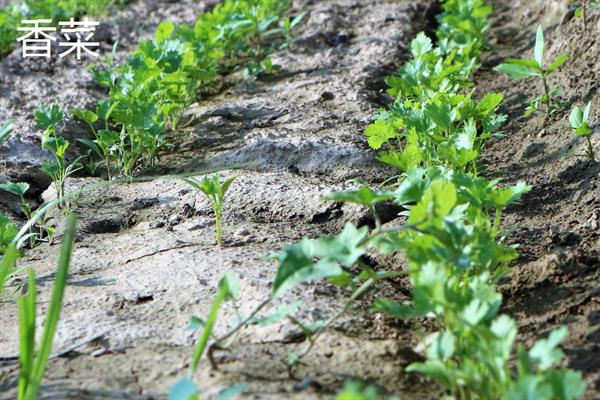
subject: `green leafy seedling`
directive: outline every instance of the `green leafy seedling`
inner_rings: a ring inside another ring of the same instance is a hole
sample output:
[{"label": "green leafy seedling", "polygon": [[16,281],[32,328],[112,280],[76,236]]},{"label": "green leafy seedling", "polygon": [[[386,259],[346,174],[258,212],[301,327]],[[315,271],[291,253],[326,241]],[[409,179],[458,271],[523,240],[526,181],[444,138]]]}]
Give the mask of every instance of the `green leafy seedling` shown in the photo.
[{"label": "green leafy seedling", "polygon": [[596,161],[595,153],[590,137],[592,130],[589,124],[589,116],[591,109],[591,101],[588,103],[583,111],[577,106],[573,108],[569,117],[569,126],[577,135],[581,137],[585,137],[588,147],[586,154],[592,161]]},{"label": "green leafy seedling", "polygon": [[83,156],[77,158],[68,164],[65,156],[70,144],[67,139],[57,134],[57,126],[64,119],[64,114],[57,105],[43,106],[38,109],[35,114],[35,119],[38,127],[44,130],[42,141],[42,149],[48,150],[53,156],[54,160],[43,164],[42,169],[52,180],[55,186],[58,198],[61,199],[65,197],[65,187],[67,178],[83,168],[79,162]]},{"label": "green leafy seedling", "polygon": [[185,178],[184,181],[193,187],[197,189],[206,195],[210,201],[215,214],[216,230],[216,241],[219,245],[221,242],[221,217],[223,201],[226,193],[235,179],[235,176],[227,178],[222,183],[217,175],[216,175],[211,178],[206,177],[200,181],[193,178]]},{"label": "green leafy seedling", "polygon": [[[28,183],[22,182],[8,182],[0,184],[0,189],[10,193],[18,197],[20,201],[21,210],[28,220],[30,220],[32,216],[32,208],[28,201],[26,201],[25,196],[30,187]],[[33,248],[35,245],[35,235],[33,232],[33,226],[30,230],[30,246]]]},{"label": "green leafy seedling", "polygon": [[563,54],[554,59],[548,67],[544,67],[543,59],[544,57],[544,37],[542,28],[540,24],[537,29],[535,46],[533,59],[522,59],[508,58],[506,63],[501,64],[495,67],[494,70],[505,74],[512,78],[519,79],[534,77],[540,78],[542,82],[544,91],[544,95],[536,98],[531,101],[529,109],[526,114],[527,116],[537,110],[539,103],[542,102],[546,104],[548,113],[552,110],[552,99],[558,95],[559,89],[549,89],[547,78],[550,75],[566,62],[568,56]]}]

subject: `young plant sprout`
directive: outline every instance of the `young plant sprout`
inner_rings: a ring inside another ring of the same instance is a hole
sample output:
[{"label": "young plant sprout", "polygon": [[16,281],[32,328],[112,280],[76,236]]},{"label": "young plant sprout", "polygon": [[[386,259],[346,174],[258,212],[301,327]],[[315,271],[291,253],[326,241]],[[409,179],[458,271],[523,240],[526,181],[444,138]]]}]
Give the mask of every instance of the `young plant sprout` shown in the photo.
[{"label": "young plant sprout", "polygon": [[67,163],[66,156],[66,152],[70,144],[65,138],[57,134],[57,126],[64,119],[64,114],[56,104],[51,106],[43,106],[38,109],[35,114],[35,119],[38,127],[44,130],[42,141],[42,148],[49,151],[52,155],[55,161],[48,162],[44,162],[42,169],[52,180],[55,186],[58,200],[64,198],[66,179],[82,168],[79,162],[84,156],[77,157],[72,163]]},{"label": "young plant sprout", "polygon": [[[30,204],[25,199],[25,194],[29,189],[29,184],[22,182],[8,182],[0,184],[0,189],[10,193],[18,197],[20,201],[21,210],[28,220],[30,220],[32,216],[32,208]],[[35,235],[33,232],[33,228],[30,228],[30,246],[33,248],[35,245]]]},{"label": "young plant sprout", "polygon": [[537,29],[536,39],[533,59],[520,59],[508,58],[506,63],[501,64],[495,67],[494,70],[505,74],[514,79],[520,79],[532,77],[537,77],[541,79],[544,91],[543,95],[531,100],[525,115],[530,115],[538,110],[540,103],[546,103],[547,111],[549,113],[558,106],[552,104],[552,99],[556,97],[560,93],[560,89],[556,88],[549,89],[547,77],[557,70],[561,65],[565,63],[568,57],[566,54],[562,54],[552,61],[548,67],[544,67],[543,59],[544,57],[544,37],[542,28],[540,24]]},{"label": "young plant sprout", "polygon": [[590,9],[595,9],[599,7],[599,2],[595,1],[584,0],[580,0],[578,8],[575,11],[575,16],[582,19],[584,31],[587,27],[587,10]]},{"label": "young plant sprout", "polygon": [[569,126],[577,135],[581,137],[585,137],[588,147],[586,154],[592,161],[596,161],[594,148],[591,142],[590,137],[592,130],[589,124],[589,116],[591,109],[591,101],[588,103],[583,111],[577,106],[572,110],[569,119]]},{"label": "young plant sprout", "polygon": [[211,205],[215,214],[216,230],[216,241],[219,245],[221,242],[221,216],[223,201],[225,194],[233,182],[236,178],[235,176],[227,178],[222,183],[217,175],[216,175],[211,178],[206,177],[200,181],[193,178],[186,178],[183,180],[193,187],[199,190],[207,196],[211,203]]}]

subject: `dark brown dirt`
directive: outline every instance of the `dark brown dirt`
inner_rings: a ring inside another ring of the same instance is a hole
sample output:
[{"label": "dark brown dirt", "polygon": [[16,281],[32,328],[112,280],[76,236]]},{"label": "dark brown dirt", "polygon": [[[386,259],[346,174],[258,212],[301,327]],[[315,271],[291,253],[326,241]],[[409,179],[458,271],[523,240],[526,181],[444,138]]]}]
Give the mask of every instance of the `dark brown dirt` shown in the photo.
[{"label": "dark brown dirt", "polygon": [[[560,325],[568,325],[570,333],[565,343],[567,365],[583,372],[589,384],[585,399],[599,398],[600,388],[600,165],[580,156],[585,150],[585,140],[577,137],[568,127],[568,116],[574,104],[583,107],[589,100],[593,103],[590,119],[598,135],[600,116],[600,94],[598,88],[600,81],[600,12],[590,12],[587,30],[583,32],[582,21],[573,17],[573,10],[560,1],[492,1],[495,11],[489,38],[494,49],[484,57],[483,68],[477,76],[478,92],[494,91],[505,93],[504,110],[510,120],[504,128],[507,138],[490,143],[484,157],[488,175],[504,178],[506,182],[527,181],[534,189],[524,197],[521,205],[511,209],[504,221],[505,228],[517,228],[508,240],[520,244],[520,258],[512,275],[502,287],[505,300],[504,311],[517,318],[520,328],[519,340],[528,345]],[[551,60],[560,54],[567,53],[570,60],[550,78],[550,86],[562,88],[561,100],[567,103],[566,109],[548,115],[544,110],[528,118],[523,116],[529,98],[541,94],[542,85],[534,79],[515,81],[490,69],[506,57],[531,58],[537,24],[544,27],[546,46],[546,60]],[[600,149],[600,141],[592,133],[592,143]]]}]

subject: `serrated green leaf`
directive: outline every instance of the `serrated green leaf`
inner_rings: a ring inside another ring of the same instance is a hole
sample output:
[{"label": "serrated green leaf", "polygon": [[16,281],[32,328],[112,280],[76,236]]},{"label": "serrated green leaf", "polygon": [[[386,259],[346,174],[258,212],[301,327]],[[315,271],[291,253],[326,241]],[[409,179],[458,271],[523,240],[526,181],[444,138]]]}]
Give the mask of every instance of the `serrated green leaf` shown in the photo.
[{"label": "serrated green leaf", "polygon": [[165,41],[169,39],[172,35],[174,31],[175,27],[172,21],[164,21],[159,24],[159,25],[156,30],[155,35],[155,41],[160,43]]},{"label": "serrated green leaf", "polygon": [[504,97],[503,94],[490,92],[486,94],[478,104],[477,103],[476,109],[479,114],[485,116],[495,111],[502,101]]},{"label": "serrated green leaf", "polygon": [[433,47],[432,41],[424,32],[420,32],[411,42],[410,46],[412,55],[415,57],[418,57],[431,51]]},{"label": "serrated green leaf", "polygon": [[38,127],[45,130],[50,128],[54,128],[63,120],[64,116],[58,105],[54,104],[50,106],[41,106],[35,113],[35,117],[36,123]]},{"label": "serrated green leaf", "polygon": [[381,148],[381,146],[397,136],[396,128],[392,125],[383,120],[378,120],[367,127],[364,132],[368,139],[369,146],[372,148],[377,150]]},{"label": "serrated green leaf", "polygon": [[72,109],[68,111],[74,116],[75,116],[79,118],[90,125],[92,125],[98,120],[98,116],[93,112],[85,109]]}]

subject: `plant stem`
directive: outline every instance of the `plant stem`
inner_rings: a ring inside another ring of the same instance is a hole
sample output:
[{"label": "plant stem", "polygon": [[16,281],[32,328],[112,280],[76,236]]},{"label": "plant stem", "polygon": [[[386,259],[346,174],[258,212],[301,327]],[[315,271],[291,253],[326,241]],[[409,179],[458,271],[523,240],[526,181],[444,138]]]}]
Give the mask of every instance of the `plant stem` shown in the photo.
[{"label": "plant stem", "polygon": [[[67,218],[66,228],[57,269],[55,284],[50,303],[46,316],[40,347],[30,373],[28,381],[27,389],[24,395],[24,400],[35,400],[43,377],[52,346],[61,311],[71,257],[77,218],[75,214],[70,214]],[[35,292],[36,288],[30,286],[27,290]]]},{"label": "plant stem", "polygon": [[587,135],[586,138],[588,146],[588,155],[592,160],[592,161],[596,162],[595,156],[595,152],[592,144],[589,135]]},{"label": "plant stem", "polygon": [[551,101],[548,87],[546,77],[546,75],[544,71],[542,74],[543,88],[544,86],[545,96],[545,102],[547,107],[547,111],[548,115],[550,113]]},{"label": "plant stem", "polygon": [[226,340],[233,335],[238,331],[250,321],[266,306],[271,302],[272,298],[273,297],[269,297],[269,298],[261,303],[246,319],[241,322],[233,329],[223,336],[216,340],[217,343],[220,343]]},{"label": "plant stem", "polygon": [[494,236],[497,236],[499,232],[498,233],[499,229],[502,215],[502,209],[501,207],[497,207],[495,212],[495,216],[493,228],[493,232]]}]

